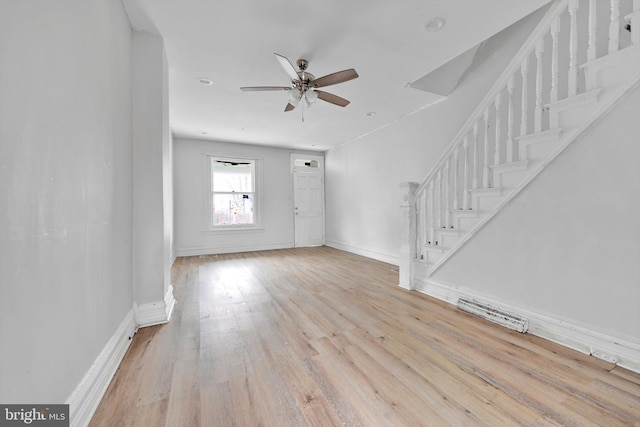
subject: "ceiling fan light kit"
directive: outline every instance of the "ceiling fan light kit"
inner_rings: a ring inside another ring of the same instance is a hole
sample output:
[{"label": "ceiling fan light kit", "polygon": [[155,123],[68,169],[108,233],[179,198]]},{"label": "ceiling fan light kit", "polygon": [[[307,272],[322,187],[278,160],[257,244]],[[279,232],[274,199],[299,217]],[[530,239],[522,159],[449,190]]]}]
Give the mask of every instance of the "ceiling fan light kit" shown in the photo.
[{"label": "ceiling fan light kit", "polygon": [[276,58],[291,80],[291,86],[263,86],[243,87],[239,88],[244,91],[290,91],[289,101],[284,110],[285,112],[294,110],[303,98],[308,108],[318,99],[341,107],[345,107],[351,102],[333,94],[316,89],[345,82],[359,77],[355,69],[349,69],[326,75],[316,79],[314,75],[306,71],[308,67],[309,63],[306,59],[299,59],[295,62],[298,67],[298,71],[294,68],[290,61],[285,57],[276,53]]}]

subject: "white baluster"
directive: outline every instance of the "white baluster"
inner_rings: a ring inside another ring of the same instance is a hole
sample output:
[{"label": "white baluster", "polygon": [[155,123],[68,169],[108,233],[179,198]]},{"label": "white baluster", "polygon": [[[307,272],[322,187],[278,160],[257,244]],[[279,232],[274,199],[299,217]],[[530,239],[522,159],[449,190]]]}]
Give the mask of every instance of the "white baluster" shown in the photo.
[{"label": "white baluster", "polygon": [[420,194],[416,195],[415,220],[416,232],[415,241],[411,243],[415,246],[416,259],[421,259],[421,252],[422,254],[421,245],[421,239],[423,231],[424,231],[422,225],[421,217],[423,214],[421,210],[421,199]]},{"label": "white baluster", "polygon": [[587,60],[590,61],[595,60],[597,56],[597,50],[596,46],[597,42],[597,17],[596,0],[589,0],[589,6],[588,29],[588,39]]},{"label": "white baluster", "polygon": [[[439,169],[436,175],[436,183],[435,188],[436,200],[435,205],[436,211],[435,228],[441,228],[442,224],[442,171],[443,170]],[[434,236],[435,239],[435,233]]]},{"label": "white baluster", "polygon": [[501,144],[501,98],[502,92],[499,92],[495,99],[496,124],[495,140],[494,149],[494,160],[493,164],[496,165],[500,164]]},{"label": "white baluster", "polygon": [[428,187],[430,212],[428,218],[428,227],[427,231],[429,236],[428,240],[428,244],[433,244],[434,242],[435,212],[436,214],[435,205],[434,182],[433,178],[430,182]]},{"label": "white baluster", "polygon": [[577,18],[578,0],[569,0],[568,5],[568,9],[570,16],[570,28],[569,51],[569,61],[568,84],[568,95],[572,96],[577,94],[578,84],[577,45],[578,40],[577,31]]},{"label": "white baluster", "polygon": [[551,26],[552,46],[551,80],[550,102],[554,102],[558,100],[558,91],[559,69],[559,63],[558,36],[560,29],[560,17],[557,17],[553,22]]},{"label": "white baluster", "polygon": [[507,129],[506,155],[505,162],[511,162],[515,161],[514,157],[513,142],[513,129],[514,107],[513,103],[514,85],[514,76],[512,75],[509,79],[507,85],[508,100]]},{"label": "white baluster", "polygon": [[421,236],[421,240],[419,246],[418,251],[422,256],[422,258],[426,258],[425,257],[423,246],[427,243],[428,237],[428,209],[427,190],[426,188],[422,190],[421,199],[421,204],[420,213],[421,211],[420,226],[422,231]]},{"label": "white baluster", "polygon": [[544,39],[539,39],[535,46],[536,66],[536,94],[534,117],[534,132],[538,133],[542,131],[542,122],[543,102],[542,98],[543,72],[542,56],[544,52]]},{"label": "white baluster", "polygon": [[473,189],[478,189],[480,184],[479,169],[479,150],[478,131],[479,126],[477,120],[473,127]]},{"label": "white baluster", "polygon": [[526,56],[521,66],[522,84],[521,114],[520,136],[528,135],[528,58],[530,57]]},{"label": "white baluster", "polygon": [[611,0],[611,12],[609,30],[609,40],[608,53],[610,54],[619,51],[620,24],[620,12],[619,8],[620,0]]},{"label": "white baluster", "polygon": [[444,195],[443,200],[443,215],[442,228],[449,228],[450,224],[450,175],[450,157],[448,157],[445,162],[444,174],[443,179],[443,191]]},{"label": "white baluster", "polygon": [[468,134],[464,138],[463,149],[464,147],[464,154],[463,163],[464,167],[463,174],[463,182],[462,205],[462,209],[470,209],[469,202],[469,170],[472,165],[469,158],[469,147]]},{"label": "white baluster", "polygon": [[640,0],[633,0],[633,12],[625,17],[628,21],[631,26],[631,40],[634,45],[640,44]]},{"label": "white baluster", "polygon": [[452,193],[453,195],[452,210],[456,212],[459,208],[459,171],[460,173],[459,166],[459,151],[460,147],[459,146],[454,149],[453,166],[453,174]]},{"label": "white baluster", "polygon": [[490,177],[490,160],[489,133],[489,129],[490,125],[489,120],[489,111],[487,108],[484,113],[484,148],[483,171],[483,188],[490,188],[492,183]]}]

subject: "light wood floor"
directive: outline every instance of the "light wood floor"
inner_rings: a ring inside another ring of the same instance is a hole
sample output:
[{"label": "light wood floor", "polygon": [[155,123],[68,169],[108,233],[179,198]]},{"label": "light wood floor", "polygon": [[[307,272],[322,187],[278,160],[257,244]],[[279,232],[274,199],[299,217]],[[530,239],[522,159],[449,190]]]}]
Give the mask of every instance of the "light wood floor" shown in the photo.
[{"label": "light wood floor", "polygon": [[640,425],[640,375],[529,335],[520,334],[481,320],[432,298],[397,288],[398,275],[393,266],[324,247],[177,259],[172,272],[177,304],[172,321],[165,325],[140,329],[94,416],[91,426],[344,426],[509,426],[513,425],[538,426]]}]

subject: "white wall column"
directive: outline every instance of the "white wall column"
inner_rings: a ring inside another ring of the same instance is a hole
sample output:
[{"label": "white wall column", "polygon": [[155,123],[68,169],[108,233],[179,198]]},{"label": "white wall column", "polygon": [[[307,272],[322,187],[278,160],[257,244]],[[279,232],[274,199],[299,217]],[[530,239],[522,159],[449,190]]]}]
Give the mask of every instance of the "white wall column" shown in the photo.
[{"label": "white wall column", "polygon": [[133,38],[133,189],[133,274],[134,300],[136,304],[136,320],[141,327],[169,321],[174,302],[169,272],[171,259],[171,226],[165,226],[171,220],[171,193],[167,187],[171,185],[170,174],[171,139],[168,120],[168,68],[162,38],[145,33],[134,31]]}]

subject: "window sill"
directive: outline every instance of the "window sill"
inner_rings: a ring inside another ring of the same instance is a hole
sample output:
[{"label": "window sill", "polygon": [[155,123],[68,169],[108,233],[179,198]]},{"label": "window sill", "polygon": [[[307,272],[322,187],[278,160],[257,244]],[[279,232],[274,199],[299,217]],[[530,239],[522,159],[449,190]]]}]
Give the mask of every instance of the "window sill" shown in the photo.
[{"label": "window sill", "polygon": [[203,234],[215,234],[238,233],[247,233],[262,232],[266,229],[262,226],[228,226],[224,227],[219,227],[202,230]]}]

